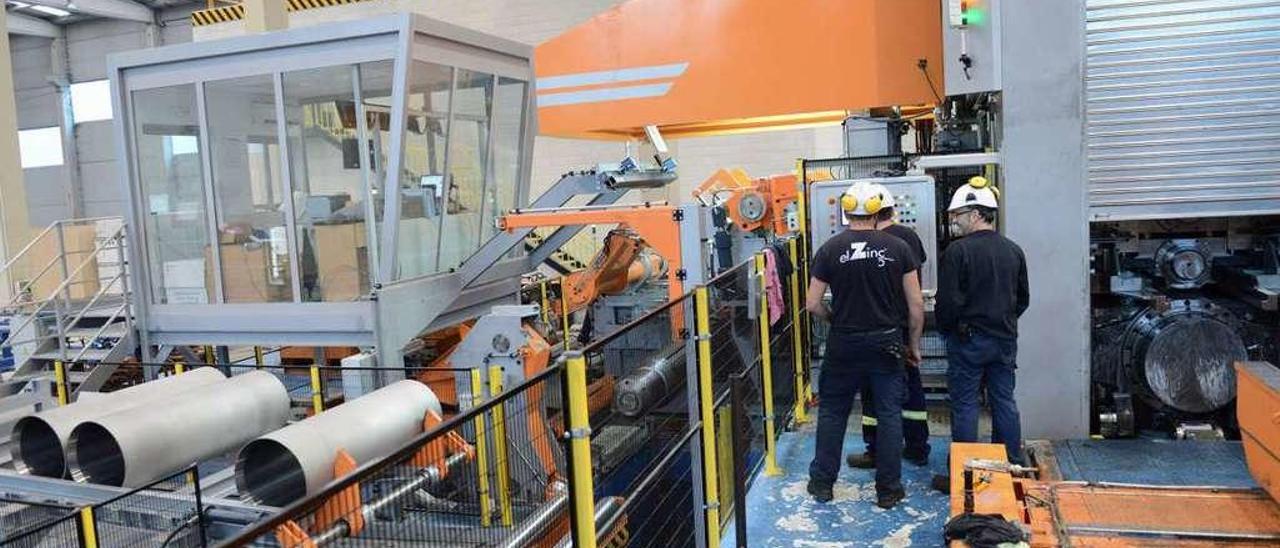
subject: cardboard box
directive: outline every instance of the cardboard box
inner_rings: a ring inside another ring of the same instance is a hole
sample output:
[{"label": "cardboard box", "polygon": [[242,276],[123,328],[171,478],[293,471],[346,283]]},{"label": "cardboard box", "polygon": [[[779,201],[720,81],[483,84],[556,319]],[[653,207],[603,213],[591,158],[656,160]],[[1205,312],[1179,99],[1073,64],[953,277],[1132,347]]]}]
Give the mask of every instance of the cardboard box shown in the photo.
[{"label": "cardboard box", "polygon": [[362,221],[353,223],[329,224],[315,225],[313,243],[317,273],[317,281],[324,302],[350,301],[361,298],[369,292],[369,283],[368,252],[365,225]]},{"label": "cardboard box", "polygon": [[[288,260],[284,257],[279,258],[280,276],[273,280],[271,275],[270,246],[265,244],[224,244],[219,246],[223,269],[223,291],[226,303],[273,302],[292,301],[292,293]],[[211,251],[206,248],[206,263],[205,276],[207,287],[214,288]]]},{"label": "cardboard box", "polygon": [[[30,288],[31,298],[37,302],[52,297],[64,280],[61,262],[58,258],[59,250],[58,234],[56,228],[35,243],[12,272],[11,279],[19,288],[23,282],[32,282]],[[99,271],[96,257],[92,253],[96,245],[97,236],[95,226],[91,225],[62,226],[63,247],[66,254],[66,274],[71,275],[84,263],[88,261],[66,288],[72,299],[88,299],[95,295],[100,288]],[[50,262],[54,262],[42,275],[41,272]]]}]

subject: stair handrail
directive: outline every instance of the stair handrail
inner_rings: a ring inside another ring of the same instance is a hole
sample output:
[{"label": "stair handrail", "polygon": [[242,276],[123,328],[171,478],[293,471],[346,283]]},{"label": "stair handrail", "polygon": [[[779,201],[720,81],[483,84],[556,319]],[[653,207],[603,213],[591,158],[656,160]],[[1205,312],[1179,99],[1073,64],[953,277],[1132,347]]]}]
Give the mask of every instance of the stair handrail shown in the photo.
[{"label": "stair handrail", "polygon": [[[81,262],[74,271],[69,274],[50,295],[49,297],[41,301],[35,310],[25,314],[25,319],[16,327],[10,329],[11,334],[19,333],[33,322],[41,311],[51,303],[56,301],[57,296],[64,292],[71,282],[76,279],[84,268],[91,262],[96,259],[97,254],[104,250],[106,242],[118,242],[118,245],[122,245],[124,226],[118,228],[108,237],[97,243],[94,248],[89,254],[89,258]],[[41,339],[37,337],[32,339],[15,342],[8,342],[8,346],[15,346],[20,343],[32,342]],[[63,326],[59,326],[60,331]]]},{"label": "stair handrail", "polygon": [[[11,268],[30,253],[32,249],[55,230],[63,226],[75,226],[112,220],[121,220],[123,228],[123,218],[118,216],[104,216],[74,219],[65,219],[52,222],[27,243],[19,252],[6,260],[0,268],[0,279],[7,275]],[[68,254],[65,250],[56,255],[31,279],[26,281],[28,287],[33,286],[35,282],[44,277],[61,258]],[[16,286],[10,288],[14,294],[2,308],[8,308],[21,304],[29,304],[17,302],[27,293]]]}]

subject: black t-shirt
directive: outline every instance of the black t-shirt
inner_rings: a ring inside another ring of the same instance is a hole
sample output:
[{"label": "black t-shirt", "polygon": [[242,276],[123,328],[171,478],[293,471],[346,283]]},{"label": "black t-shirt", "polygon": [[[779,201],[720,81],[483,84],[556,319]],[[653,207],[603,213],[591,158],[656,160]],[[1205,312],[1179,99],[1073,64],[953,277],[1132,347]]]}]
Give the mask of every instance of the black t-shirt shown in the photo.
[{"label": "black t-shirt", "polygon": [[894,223],[880,230],[894,236],[904,241],[909,247],[915,255],[918,264],[922,265],[927,261],[928,255],[920,238],[914,230],[902,224]]},{"label": "black t-shirt", "polygon": [[901,327],[908,324],[908,309],[902,281],[904,275],[918,270],[919,264],[908,245],[898,238],[879,230],[847,230],[830,238],[815,254],[812,269],[813,277],[829,285],[833,296],[831,324],[836,328],[855,331],[869,331]]},{"label": "black t-shirt", "polygon": [[939,331],[945,334],[956,334],[964,326],[989,335],[1009,339],[1017,338],[1017,320],[1029,306],[1029,287],[1026,261],[1023,251],[1013,242],[990,229],[970,234],[950,243],[940,261],[939,281],[935,301],[935,314]]}]

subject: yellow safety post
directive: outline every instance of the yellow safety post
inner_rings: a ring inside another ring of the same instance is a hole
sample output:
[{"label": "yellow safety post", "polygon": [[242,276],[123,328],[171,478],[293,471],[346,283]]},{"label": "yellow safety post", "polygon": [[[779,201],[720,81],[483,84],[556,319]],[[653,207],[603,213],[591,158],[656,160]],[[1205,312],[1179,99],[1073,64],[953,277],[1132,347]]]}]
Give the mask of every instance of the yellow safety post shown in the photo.
[{"label": "yellow safety post", "polygon": [[718,481],[714,407],[714,395],[712,391],[711,350],[709,312],[709,293],[705,285],[695,288],[695,305],[700,417],[702,425],[702,436],[704,472],[704,493],[706,513],[707,546],[720,546],[719,492]]},{"label": "yellow safety post", "polygon": [[175,361],[174,368],[175,374],[180,374],[184,373],[186,369],[185,364],[180,361]]},{"label": "yellow safety post", "polygon": [[66,369],[64,363],[60,360],[54,362],[55,389],[57,402],[59,406],[64,406],[69,403],[67,377]]},{"label": "yellow safety post", "polygon": [[86,506],[79,511],[80,521],[81,545],[84,548],[98,548],[98,543],[96,527],[96,523],[92,506]]},{"label": "yellow safety post", "polygon": [[264,351],[261,346],[254,346],[253,348],[254,352],[255,364],[258,369],[261,369],[264,364],[265,364]]},{"label": "yellow safety post", "polygon": [[[502,523],[504,527],[511,527],[513,523],[513,512],[511,499],[508,455],[506,444],[507,440],[505,424],[505,403],[496,405],[492,409],[494,426],[495,448],[495,456],[497,469],[498,495]],[[501,366],[491,366],[489,370],[489,393],[491,398],[495,397],[503,391],[503,370]]]},{"label": "yellow safety post", "polygon": [[549,306],[550,306],[547,286],[548,282],[545,278],[539,282],[541,319],[544,325],[550,326],[550,313]]},{"label": "yellow safety post", "polygon": [[324,402],[324,389],[321,380],[320,370],[319,366],[313,364],[310,368],[310,376],[312,395],[313,414],[317,415],[323,412]]},{"label": "yellow safety post", "polygon": [[794,419],[797,424],[802,424],[808,422],[807,411],[807,404],[804,391],[805,384],[803,346],[803,339],[801,335],[801,309],[803,305],[799,288],[798,251],[797,239],[793,238],[788,241],[788,250],[791,262],[793,266],[792,275],[788,283],[791,302],[792,346],[794,377],[795,400],[794,409]]},{"label": "yellow safety post", "polygon": [[761,367],[763,394],[762,393],[765,430],[765,475],[773,477],[783,475],[776,459],[776,430],[773,399],[770,319],[766,272],[766,259],[764,253],[756,253],[755,258],[755,271],[759,279],[759,288],[760,292],[758,317],[761,359]]},{"label": "yellow safety post", "polygon": [[585,357],[580,353],[570,353],[566,360],[568,420],[567,431],[571,464],[571,488],[575,494],[572,501],[575,528],[572,532],[575,547],[595,548],[597,544],[595,522],[595,510],[593,476],[590,436],[590,424],[586,372],[587,366]]},{"label": "yellow safety post", "polygon": [[216,359],[215,350],[212,345],[206,345],[203,347],[206,361],[206,363],[211,364],[216,364]]},{"label": "yellow safety post", "polygon": [[[482,526],[487,527],[491,526],[491,505],[488,472],[489,474],[486,423],[484,412],[476,416],[474,428],[476,433],[476,456],[478,464],[478,476],[481,522]],[[471,384],[473,399],[473,406],[477,406],[481,403],[483,386],[481,370],[477,369],[471,369]]]},{"label": "yellow safety post", "polygon": [[562,277],[560,282],[561,288],[561,295],[560,299],[561,305],[561,312],[563,339],[564,350],[567,351],[570,349],[570,327],[569,308],[567,296],[567,291],[565,287],[565,278]]}]

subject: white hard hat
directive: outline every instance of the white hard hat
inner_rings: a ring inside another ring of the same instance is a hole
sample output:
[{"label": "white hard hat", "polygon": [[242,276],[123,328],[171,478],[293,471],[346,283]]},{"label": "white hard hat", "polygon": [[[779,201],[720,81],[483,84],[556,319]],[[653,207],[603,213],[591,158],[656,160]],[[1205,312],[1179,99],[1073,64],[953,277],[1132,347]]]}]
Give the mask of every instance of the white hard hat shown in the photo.
[{"label": "white hard hat", "polygon": [[859,216],[867,216],[874,215],[885,208],[895,206],[895,202],[892,194],[887,188],[880,184],[867,181],[857,181],[841,196],[841,209],[846,215]]},{"label": "white hard hat", "polygon": [[993,209],[998,209],[999,192],[995,187],[990,185],[986,178],[979,176],[971,177],[969,182],[955,191],[948,208],[948,212],[975,206],[981,206]]}]

